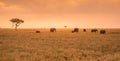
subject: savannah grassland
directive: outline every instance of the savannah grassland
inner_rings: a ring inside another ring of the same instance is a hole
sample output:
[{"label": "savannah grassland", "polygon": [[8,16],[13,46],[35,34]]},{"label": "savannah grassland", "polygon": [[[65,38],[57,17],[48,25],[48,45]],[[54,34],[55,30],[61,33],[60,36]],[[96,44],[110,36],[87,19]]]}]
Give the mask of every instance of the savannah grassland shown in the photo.
[{"label": "savannah grassland", "polygon": [[71,33],[72,29],[57,29],[57,32],[53,33],[51,33],[50,34],[49,29],[37,29],[41,31],[41,33],[35,33],[36,29],[20,29],[17,31],[12,30],[14,29],[0,29],[0,61],[120,61],[120,29],[106,29],[107,33],[102,35],[103,34],[99,34],[99,32],[95,33],[91,33],[89,28],[88,30],[87,28],[87,32],[83,32],[81,28],[78,33]]}]

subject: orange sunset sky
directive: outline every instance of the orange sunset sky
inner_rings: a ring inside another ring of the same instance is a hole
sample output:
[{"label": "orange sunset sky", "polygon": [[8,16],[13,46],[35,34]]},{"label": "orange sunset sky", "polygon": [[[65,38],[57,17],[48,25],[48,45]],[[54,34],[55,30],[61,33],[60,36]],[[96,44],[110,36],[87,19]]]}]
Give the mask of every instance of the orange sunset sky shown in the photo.
[{"label": "orange sunset sky", "polygon": [[26,22],[22,24],[21,23],[20,28],[45,28],[56,27],[61,28],[65,26],[66,25],[71,28],[71,27],[88,28],[120,28],[120,0],[0,0],[0,27],[5,28],[11,28],[11,22],[9,20],[12,18],[19,18],[24,20]]}]

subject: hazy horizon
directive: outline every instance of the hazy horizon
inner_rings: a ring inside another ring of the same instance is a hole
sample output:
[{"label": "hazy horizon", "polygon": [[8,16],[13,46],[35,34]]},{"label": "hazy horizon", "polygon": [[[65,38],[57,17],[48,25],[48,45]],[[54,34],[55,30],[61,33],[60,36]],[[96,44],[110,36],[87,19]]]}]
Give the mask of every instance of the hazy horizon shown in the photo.
[{"label": "hazy horizon", "polygon": [[[32,28],[28,27],[29,28],[25,27],[27,28],[23,27],[18,27],[18,29],[48,29],[52,28],[63,29],[72,29],[76,28],[83,29],[120,29],[120,28],[115,27],[111,28],[113,27],[109,28],[101,27],[102,28],[98,27],[88,27],[90,28],[86,27],[87,28],[83,27],[84,28],[80,27],[66,27],[68,28],[62,27],[30,27]],[[13,27],[14,28],[10,27],[0,27],[0,29],[16,29]]]},{"label": "hazy horizon", "polygon": [[103,0],[105,1],[99,0],[19,0],[0,0],[0,27],[3,28],[11,28],[12,26],[12,24],[9,20],[12,18],[19,18],[24,20],[25,22],[18,27],[21,28],[49,28],[53,27],[60,28],[64,28],[65,25],[69,27],[67,28],[76,28],[74,27],[83,28],[120,28],[120,0]]}]

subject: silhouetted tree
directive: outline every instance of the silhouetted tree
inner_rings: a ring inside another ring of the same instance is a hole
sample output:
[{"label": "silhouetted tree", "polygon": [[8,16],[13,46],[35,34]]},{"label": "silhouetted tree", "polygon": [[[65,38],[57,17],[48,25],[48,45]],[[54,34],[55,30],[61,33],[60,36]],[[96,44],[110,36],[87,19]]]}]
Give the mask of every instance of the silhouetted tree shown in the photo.
[{"label": "silhouetted tree", "polygon": [[17,31],[17,27],[22,23],[24,23],[24,20],[16,18],[13,18],[9,20],[13,23],[13,26],[15,26],[15,30]]},{"label": "silhouetted tree", "polygon": [[66,28],[67,28],[67,26],[63,26]]}]

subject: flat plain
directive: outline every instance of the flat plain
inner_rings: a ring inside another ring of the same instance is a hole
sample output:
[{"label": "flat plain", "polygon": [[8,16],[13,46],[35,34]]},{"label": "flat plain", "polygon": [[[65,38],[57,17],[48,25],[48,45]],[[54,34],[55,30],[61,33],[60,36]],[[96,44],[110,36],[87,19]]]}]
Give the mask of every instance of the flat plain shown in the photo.
[{"label": "flat plain", "polygon": [[[105,34],[100,34],[99,31],[95,33],[91,33],[89,28],[85,33],[81,28],[80,31],[77,33],[71,33],[72,29],[57,29],[57,32],[49,32],[49,29],[18,29],[18,31],[14,31],[14,29],[0,29],[0,61],[120,61],[120,29],[106,29],[107,33]],[[36,30],[40,30],[40,33],[35,33]]]}]

